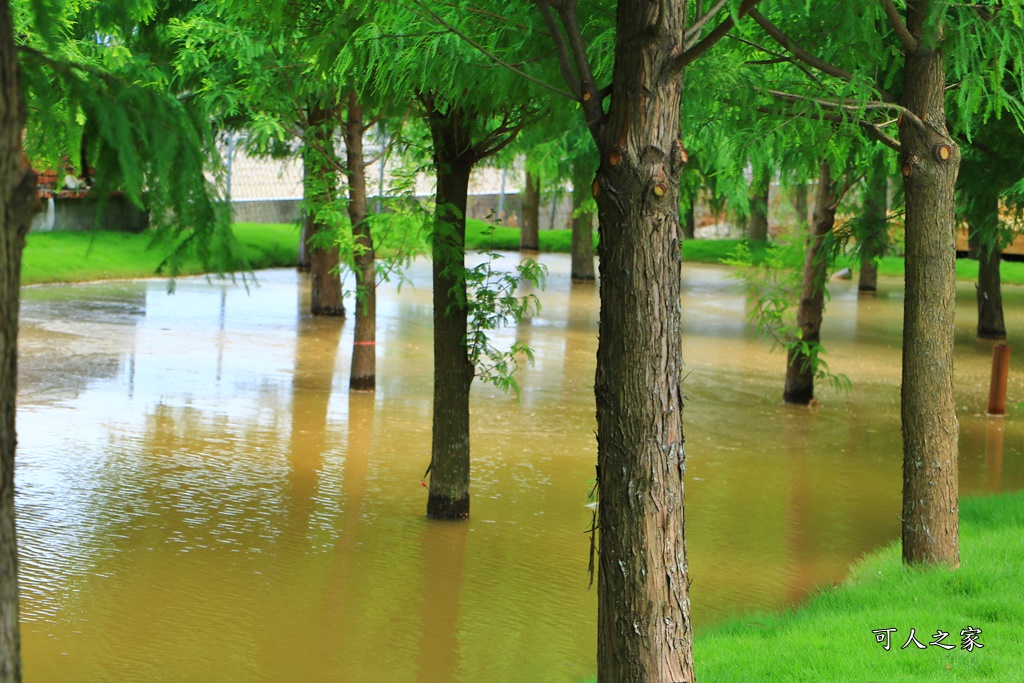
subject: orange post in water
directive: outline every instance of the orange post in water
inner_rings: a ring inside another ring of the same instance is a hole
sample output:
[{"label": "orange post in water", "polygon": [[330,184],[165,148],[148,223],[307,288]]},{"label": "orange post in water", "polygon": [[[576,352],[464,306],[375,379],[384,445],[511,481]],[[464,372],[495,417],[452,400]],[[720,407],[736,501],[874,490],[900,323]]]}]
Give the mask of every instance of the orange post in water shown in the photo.
[{"label": "orange post in water", "polygon": [[1010,345],[1003,343],[994,344],[988,411],[989,415],[1004,415],[1006,408],[1007,381],[1010,352]]}]

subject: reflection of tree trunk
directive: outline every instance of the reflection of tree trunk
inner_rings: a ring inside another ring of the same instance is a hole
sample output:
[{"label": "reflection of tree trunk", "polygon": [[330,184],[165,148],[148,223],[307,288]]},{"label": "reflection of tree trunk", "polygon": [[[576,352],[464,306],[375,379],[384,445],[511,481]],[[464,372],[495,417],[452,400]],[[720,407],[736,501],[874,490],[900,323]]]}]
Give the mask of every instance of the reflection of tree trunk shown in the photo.
[{"label": "reflection of tree trunk", "polygon": [[815,562],[816,558],[814,527],[815,512],[814,505],[814,482],[813,471],[809,464],[810,440],[809,426],[811,422],[802,414],[784,414],[783,442],[787,444],[786,448],[790,487],[785,524],[785,542],[788,564],[787,578],[789,600],[794,604],[803,601],[816,582]]},{"label": "reflection of tree trunk", "polygon": [[427,515],[432,518],[455,519],[468,517],[470,461],[469,435],[469,395],[474,372],[466,344],[468,316],[464,260],[468,183],[474,159],[467,157],[465,141],[471,139],[466,122],[468,114],[456,108],[446,113],[431,110],[431,128],[438,176],[434,228],[432,237],[434,342],[434,381],[431,466]]},{"label": "reflection of tree trunk", "polygon": [[14,482],[16,436],[15,431],[15,411],[17,388],[17,337],[22,253],[32,217],[40,208],[37,192],[37,178],[22,150],[21,142],[25,113],[19,82],[18,65],[9,3],[4,1],[0,3],[0,222],[0,355],[0,488],[0,645],[0,681],[21,681],[21,667],[19,619],[18,557],[15,525]]},{"label": "reflection of tree trunk", "polygon": [[[944,105],[946,85],[943,54],[922,38],[920,45],[905,54],[903,91],[899,102],[917,117],[902,116],[899,127],[906,203],[905,282],[901,401],[904,460],[902,523],[902,557],[907,564],[934,563],[959,566],[958,511],[958,430],[953,391],[953,354],[955,291],[954,255],[955,250],[954,195],[961,152],[947,132]],[[934,11],[939,4],[928,0],[907,0],[907,25],[912,36],[941,36],[942,12]],[[928,122],[926,126],[916,125],[913,120]]]},{"label": "reflection of tree trunk", "polygon": [[[311,210],[316,213],[328,210],[334,202],[337,185],[337,173],[334,157],[334,143],[333,136],[336,108],[326,108],[318,104],[311,104],[309,108],[309,127],[304,161],[310,165],[312,196],[307,195],[307,201],[311,202]],[[313,315],[345,317],[339,268],[339,252],[334,240],[332,226],[314,216],[310,236],[307,242],[312,283],[311,296],[311,311]]]},{"label": "reflection of tree trunk", "polygon": [[289,509],[295,523],[290,525],[295,534],[307,534],[309,521],[314,511],[317,483],[322,465],[327,429],[327,417],[338,347],[342,328],[339,320],[311,318],[300,313],[295,351],[295,366],[292,382],[292,408],[290,472],[288,476],[292,491],[292,500]]},{"label": "reflection of tree trunk", "polygon": [[523,223],[521,229],[520,251],[539,251],[539,218],[540,196],[540,183],[539,178],[527,171],[522,199]]},{"label": "reflection of tree trunk", "polygon": [[464,525],[454,525],[428,521],[422,539],[424,558],[423,573],[424,577],[421,626],[419,641],[419,654],[417,683],[445,683],[454,680],[459,663],[459,645],[458,632],[460,597],[463,582],[466,547],[469,529]]},{"label": "reflection of tree trunk", "polygon": [[885,168],[884,160],[879,159],[867,175],[863,211],[863,226],[861,230],[860,270],[858,289],[860,293],[873,294],[877,289],[877,275],[878,259],[883,253],[882,247],[888,239],[888,191],[887,186],[888,178]]},{"label": "reflection of tree trunk", "polygon": [[376,276],[374,244],[367,218],[366,169],[363,153],[363,109],[353,91],[349,96],[348,115],[343,127],[347,153],[347,171],[349,182],[349,202],[348,209],[355,246],[354,259],[355,263],[356,297],[355,327],[350,378],[350,390],[374,391],[375,385]]},{"label": "reflection of tree trunk", "polygon": [[750,213],[748,225],[748,238],[755,242],[766,242],[768,234],[768,211],[771,176],[767,176],[763,179],[758,180],[751,185],[750,208]]},{"label": "reflection of tree trunk", "polygon": [[[832,229],[839,200],[837,186],[831,175],[828,162],[823,162],[820,166],[813,223],[807,239],[807,248],[802,274],[801,295],[797,310],[797,323],[800,333],[800,341],[814,346],[820,342],[820,330],[823,314],[828,263],[827,254],[821,250],[825,237]],[[800,346],[789,349],[784,399],[787,403],[809,404],[814,394],[814,376],[813,357]]]},{"label": "reflection of tree trunk", "polygon": [[1006,423],[1003,417],[992,418],[990,416],[987,420],[985,455],[985,462],[987,489],[989,493],[999,493],[1001,489],[1001,476],[1003,461],[1004,440]]},{"label": "reflection of tree trunk", "polygon": [[588,179],[593,177],[593,170],[590,164],[578,159],[572,163],[573,181],[572,200],[573,204],[571,278],[573,282],[587,282],[595,279],[592,225],[592,213],[582,213],[581,208],[590,197],[592,183]]},{"label": "reflection of tree trunk", "polygon": [[974,198],[974,204],[968,217],[970,234],[976,237],[978,245],[979,274],[977,288],[978,315],[977,334],[978,338],[1002,340],[1007,338],[1002,304],[1000,268],[1002,251],[998,233],[999,219],[998,215],[999,205],[998,194],[990,189],[981,191]]}]

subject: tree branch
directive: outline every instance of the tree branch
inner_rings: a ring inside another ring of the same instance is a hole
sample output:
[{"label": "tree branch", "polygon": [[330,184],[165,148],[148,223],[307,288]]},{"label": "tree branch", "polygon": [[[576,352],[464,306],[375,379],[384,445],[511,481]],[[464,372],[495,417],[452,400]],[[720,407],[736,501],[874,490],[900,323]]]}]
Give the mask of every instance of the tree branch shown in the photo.
[{"label": "tree branch", "polygon": [[563,78],[575,96],[575,99],[580,100],[582,96],[580,81],[573,70],[566,43],[549,5],[545,0],[535,0],[544,20],[555,46],[559,67]]},{"label": "tree branch", "polygon": [[910,110],[896,103],[873,101],[859,103],[848,100],[842,100],[836,101],[793,94],[774,90],[758,88],[763,92],[778,100],[792,102],[804,101],[814,103],[826,109],[837,109],[845,111],[857,112],[863,110],[876,110],[887,109],[899,111],[902,117],[906,118],[922,130],[926,131],[930,130],[926,123]]},{"label": "tree branch", "polygon": [[729,0],[718,0],[706,13],[700,14],[700,7],[698,7],[698,17],[694,22],[692,26],[684,32],[684,47],[688,48],[692,45],[696,38],[700,34],[701,30],[706,24]]},{"label": "tree branch", "polygon": [[[822,72],[847,82],[851,82],[855,79],[851,73],[806,51],[776,26],[756,10],[750,10],[750,17],[778,43],[793,54],[797,59]],[[875,85],[875,89],[884,101],[891,102],[895,100],[891,95]]]},{"label": "tree branch", "polygon": [[[734,18],[730,16],[724,20],[699,42],[688,48],[671,62],[668,68],[670,74],[678,74],[688,65],[706,52],[729,32],[735,25]],[[741,17],[750,12],[761,0],[742,0],[737,16]]]},{"label": "tree branch", "polygon": [[[842,116],[826,114],[804,110],[799,112],[785,111],[780,114],[792,118],[807,118],[834,123],[849,123],[854,122],[864,130],[871,137],[902,154],[902,148],[901,142],[881,131],[878,125],[861,119],[854,121]],[[771,115],[779,115],[779,111],[765,107],[757,107],[758,112]]]},{"label": "tree branch", "polygon": [[910,32],[905,22],[899,13],[892,0],[880,0],[885,13],[897,36],[907,52],[915,52],[918,48],[918,41]]},{"label": "tree branch", "polygon": [[[581,29],[578,22],[576,0],[562,0],[555,8],[565,28],[580,79],[582,103],[588,128],[594,129],[604,120],[604,113],[597,95],[598,94]],[[539,0],[546,4],[549,0]]]},{"label": "tree branch", "polygon": [[[808,68],[790,56],[775,52],[757,43],[738,36],[729,36],[734,40],[741,42],[762,51],[778,60],[789,63],[800,70],[819,86],[823,86],[822,81]],[[749,62],[755,64],[760,62]]]}]

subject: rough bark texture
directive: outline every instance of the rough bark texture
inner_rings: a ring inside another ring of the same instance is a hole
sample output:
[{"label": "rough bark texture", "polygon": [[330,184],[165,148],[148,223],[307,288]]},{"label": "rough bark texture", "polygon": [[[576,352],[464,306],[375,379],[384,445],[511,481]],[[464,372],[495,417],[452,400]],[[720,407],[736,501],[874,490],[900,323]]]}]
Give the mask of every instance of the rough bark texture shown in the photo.
[{"label": "rough bark texture", "polygon": [[678,191],[683,155],[680,132],[681,75],[667,66],[679,49],[686,4],[678,2],[651,3],[644,0],[619,0],[617,17],[613,95],[607,118],[597,131],[591,126],[601,154],[601,164],[593,187],[599,210],[600,321],[596,379],[600,545],[598,583],[598,680],[602,683],[635,681],[694,682],[684,522],[684,469],[681,376],[681,271]]},{"label": "rough bark texture", "polygon": [[571,277],[573,282],[593,282],[595,277],[592,217],[591,213],[581,213],[580,208],[590,196],[593,174],[591,165],[577,160],[573,165],[573,186],[572,197],[573,203]]},{"label": "rough bark texture", "polygon": [[980,234],[984,229],[990,232],[987,239],[979,239],[978,259],[979,263],[979,274],[977,286],[978,318],[977,325],[977,336],[983,339],[1006,340],[1006,330],[1002,305],[1000,268],[1002,251],[997,232],[999,204],[998,193],[991,191],[975,198],[975,205],[968,219],[970,223],[969,233]]},{"label": "rough bark texture", "polygon": [[439,519],[459,519],[468,517],[470,464],[469,404],[470,386],[475,374],[466,345],[468,315],[464,261],[468,183],[474,159],[465,112],[457,108],[444,112],[431,108],[430,122],[437,173],[437,192],[432,240],[434,343],[434,378],[432,448],[427,516]]},{"label": "rough bark texture", "polygon": [[25,119],[25,111],[19,87],[19,72],[9,3],[4,0],[0,2],[0,216],[3,222],[0,237],[0,371],[0,681],[7,683],[21,680],[19,613],[18,562],[14,499],[15,452],[16,448],[15,411],[17,387],[17,340],[21,258],[32,216],[38,209],[36,176],[22,152],[21,137]]},{"label": "rough bark texture", "polygon": [[355,327],[350,378],[350,390],[375,391],[376,274],[374,245],[367,217],[366,166],[363,154],[364,117],[363,109],[354,93],[350,93],[348,100],[348,114],[343,130],[347,154],[347,170],[349,189],[348,211],[352,227],[355,246],[356,309],[355,314]]},{"label": "rough bark texture", "polygon": [[858,285],[859,292],[872,295],[877,289],[878,258],[882,255],[882,245],[887,242],[888,220],[888,194],[887,183],[888,179],[883,161],[879,161],[867,176],[863,208],[862,243],[860,253],[861,264]]},{"label": "rough bark texture", "polygon": [[[338,247],[332,242],[332,228],[321,220],[314,219],[307,245],[309,253],[311,280],[311,314],[344,317],[345,313],[340,275],[338,269],[340,261]],[[337,171],[332,159],[334,152],[333,134],[336,110],[316,104],[310,106],[309,115],[310,130],[308,134],[313,148],[308,156],[310,166],[313,209],[332,204],[337,187]]]},{"label": "rough bark texture", "polygon": [[902,399],[901,407],[904,454],[902,545],[904,562],[959,565],[958,520],[958,428],[953,393],[953,343],[955,292],[954,189],[961,152],[946,130],[944,109],[945,81],[943,54],[933,46],[940,37],[942,13],[933,11],[931,0],[910,0],[907,11],[907,24],[911,35],[919,37],[917,48],[906,53],[901,103],[923,123],[904,115],[899,125],[906,202],[906,285],[903,338]]},{"label": "rough bark texture", "polygon": [[766,242],[768,237],[768,208],[770,188],[770,177],[755,182],[751,187],[750,206],[750,213],[748,225],[748,237],[751,241],[760,242]]},{"label": "rough bark texture", "polygon": [[539,222],[540,188],[539,178],[527,171],[522,199],[523,220],[521,230],[520,251],[539,251]]},{"label": "rough bark texture", "polygon": [[[819,168],[819,176],[813,220],[809,228],[805,258],[802,273],[801,293],[797,311],[797,321],[802,341],[816,345],[820,340],[820,331],[823,315],[828,264],[826,254],[821,251],[825,236],[832,230],[840,197],[828,163],[824,161]],[[810,403],[814,396],[814,370],[812,358],[799,347],[793,347],[788,354],[787,371],[784,390],[784,402],[805,405]]]}]

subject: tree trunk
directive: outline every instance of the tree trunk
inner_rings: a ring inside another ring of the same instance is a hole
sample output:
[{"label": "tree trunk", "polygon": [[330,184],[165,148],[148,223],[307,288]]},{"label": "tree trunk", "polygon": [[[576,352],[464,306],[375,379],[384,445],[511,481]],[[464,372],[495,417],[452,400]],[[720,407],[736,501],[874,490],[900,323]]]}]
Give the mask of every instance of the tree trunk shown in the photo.
[{"label": "tree trunk", "polygon": [[599,211],[600,317],[596,380],[600,548],[598,580],[598,679],[601,683],[643,681],[694,682],[684,522],[684,466],[681,378],[681,267],[678,187],[684,153],[680,137],[681,72],[668,65],[681,48],[684,19],[683,3],[622,0],[618,3],[612,98],[606,121],[598,128],[590,126],[601,154],[601,164],[593,188]]},{"label": "tree trunk", "polygon": [[571,277],[573,282],[591,282],[595,280],[592,214],[582,212],[581,207],[590,196],[592,181],[592,165],[581,160],[573,162],[573,184],[572,197],[573,203]]},{"label": "tree trunk", "polygon": [[682,232],[684,240],[690,240],[695,239],[695,208],[698,198],[699,192],[697,189],[693,189],[690,194],[687,208],[682,212]]},{"label": "tree trunk", "polygon": [[792,188],[793,199],[792,197],[795,218],[795,225],[798,230],[802,229],[808,223],[808,187],[806,182],[801,182],[796,184]]},{"label": "tree trunk", "polygon": [[901,406],[904,459],[902,546],[904,563],[940,563],[959,566],[958,519],[958,428],[953,393],[953,346],[955,289],[954,192],[961,152],[946,130],[944,107],[945,78],[943,56],[931,38],[941,41],[942,11],[935,11],[933,0],[909,0],[906,20],[911,35],[918,37],[918,46],[906,53],[901,103],[924,124],[919,124],[905,114],[899,125],[906,204],[906,284],[904,312]]},{"label": "tree trunk", "polygon": [[[827,255],[822,250],[825,237],[832,230],[840,197],[828,162],[821,162],[819,169],[819,177],[813,221],[808,234],[807,247],[802,273],[801,295],[797,310],[797,322],[800,332],[800,339],[810,344],[817,344],[820,340],[820,331],[823,315],[828,264]],[[810,403],[814,395],[814,378],[815,370],[811,356],[798,346],[789,351],[784,393],[784,402],[805,405]]]},{"label": "tree trunk", "polygon": [[520,251],[539,251],[539,218],[540,196],[540,183],[539,178],[527,171],[522,198],[523,221],[521,229]]},{"label": "tree trunk", "polygon": [[322,216],[322,211],[334,203],[337,189],[337,171],[334,162],[334,145],[333,136],[336,108],[323,108],[320,104],[311,104],[309,111],[309,125],[307,146],[313,146],[308,158],[311,166],[312,184],[311,210],[315,213],[312,223],[311,234],[307,242],[309,253],[311,280],[311,314],[317,315],[344,317],[345,313],[339,269],[340,260],[338,247],[334,242],[334,227],[327,224]]},{"label": "tree trunk", "polygon": [[969,232],[980,235],[978,256],[979,262],[979,275],[977,287],[978,316],[977,329],[977,336],[983,339],[1006,340],[1006,331],[1002,305],[1000,268],[1002,251],[998,233],[999,221],[999,201],[997,193],[990,191],[974,198],[976,205],[968,218],[970,222]]},{"label": "tree trunk", "polygon": [[770,188],[770,176],[751,184],[750,213],[748,225],[748,239],[755,242],[767,242],[768,234],[768,208]]},{"label": "tree trunk", "polygon": [[363,136],[364,132],[363,109],[353,91],[348,98],[348,116],[343,129],[347,153],[347,171],[349,187],[349,201],[348,208],[355,246],[354,258],[356,286],[355,328],[350,376],[350,390],[375,391],[375,347],[376,289],[375,254],[373,240],[367,220],[366,166],[363,154]]},{"label": "tree trunk", "polygon": [[861,241],[860,258],[861,263],[858,288],[860,293],[873,294],[877,289],[877,271],[878,259],[882,254],[884,245],[888,239],[888,178],[883,160],[879,159],[867,175],[863,211],[863,224],[859,237]]},{"label": "tree trunk", "polygon": [[3,222],[0,238],[0,388],[0,683],[21,681],[21,665],[19,619],[18,557],[15,519],[14,488],[16,437],[15,423],[17,384],[17,340],[22,253],[32,217],[39,208],[36,175],[22,152],[21,140],[26,114],[19,84],[19,70],[9,3],[4,0],[0,3],[0,216]]},{"label": "tree trunk", "polygon": [[[314,213],[311,206],[304,206],[301,220],[300,235],[297,263],[297,270],[301,272],[310,272],[309,240],[313,233]],[[304,197],[312,197],[314,193],[311,155],[313,150],[305,146],[302,151],[303,167],[303,185]]]},{"label": "tree trunk", "polygon": [[434,380],[431,463],[427,516],[438,519],[461,519],[469,516],[470,437],[469,406],[470,385],[475,375],[466,344],[468,313],[464,258],[465,254],[466,212],[469,177],[475,160],[467,150],[471,149],[466,113],[457,107],[444,114],[432,107],[429,115],[437,173],[437,192],[432,240],[434,340]]}]

